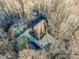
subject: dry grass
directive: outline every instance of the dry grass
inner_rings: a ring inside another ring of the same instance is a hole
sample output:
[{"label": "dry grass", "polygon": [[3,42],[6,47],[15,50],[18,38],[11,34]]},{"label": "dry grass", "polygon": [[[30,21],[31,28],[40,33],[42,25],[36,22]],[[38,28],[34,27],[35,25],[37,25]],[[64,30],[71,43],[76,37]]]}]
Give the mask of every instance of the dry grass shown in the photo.
[{"label": "dry grass", "polygon": [[[79,0],[6,0],[8,1],[4,0],[0,0],[0,5],[1,3],[0,8],[0,16],[2,16],[6,13],[3,11],[6,11],[8,15],[9,11],[13,14],[13,13],[18,14],[19,12],[20,19],[25,21],[30,20],[32,19],[33,15],[33,10],[35,9],[39,9],[39,11],[44,13],[46,16],[50,26],[51,27],[49,31],[50,33],[55,39],[62,40],[66,39],[69,40],[70,44],[70,49],[71,47],[72,52],[70,56],[71,56],[71,59],[79,59],[79,46],[78,48],[79,42],[78,43],[79,37],[79,22],[78,24],[79,20],[79,10],[78,12],[79,8],[78,9],[79,5]],[[27,18],[24,18],[25,17]]]}]

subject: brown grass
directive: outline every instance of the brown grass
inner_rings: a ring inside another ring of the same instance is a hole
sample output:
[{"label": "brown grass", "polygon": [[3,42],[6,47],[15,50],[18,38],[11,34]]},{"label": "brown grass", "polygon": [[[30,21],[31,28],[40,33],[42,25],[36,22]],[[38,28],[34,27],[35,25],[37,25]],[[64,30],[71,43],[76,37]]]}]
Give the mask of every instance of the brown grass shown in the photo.
[{"label": "brown grass", "polygon": [[[45,13],[46,16],[48,21],[51,28],[50,30],[52,31],[49,31],[52,36],[56,39],[58,39],[62,40],[66,39],[70,41],[71,49],[72,47],[72,52],[71,57],[72,55],[71,59],[79,59],[79,53],[77,52],[79,49],[78,44],[79,46],[78,42],[79,44],[78,39],[79,41],[79,22],[78,24],[79,20],[79,0],[6,0],[8,1],[4,0],[1,0],[0,3],[3,2],[2,4],[4,5],[3,8],[2,8],[0,4],[0,10],[2,11],[0,11],[0,15],[4,16],[2,15],[5,14],[4,11],[1,10],[2,9],[4,9],[7,13],[8,11],[8,10],[12,12],[13,13],[20,13],[21,18],[24,19],[21,17],[25,16],[28,18],[23,20],[33,19],[31,18],[33,17],[32,14],[34,9],[38,9],[42,12]],[[78,56],[74,54],[74,53],[78,53]],[[74,55],[76,56],[73,56]]]}]

